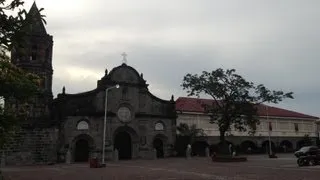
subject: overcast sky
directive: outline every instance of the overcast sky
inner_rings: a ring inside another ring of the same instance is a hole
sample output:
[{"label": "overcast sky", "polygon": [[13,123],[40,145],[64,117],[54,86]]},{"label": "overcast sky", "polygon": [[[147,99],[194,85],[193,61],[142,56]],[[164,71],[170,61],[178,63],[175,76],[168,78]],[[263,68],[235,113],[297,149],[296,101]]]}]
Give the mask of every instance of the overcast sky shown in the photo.
[{"label": "overcast sky", "polygon": [[[187,95],[180,86],[183,76],[187,73],[200,73],[204,70],[210,71],[219,68],[234,68],[248,80],[263,84],[272,89],[294,92],[295,100],[286,100],[276,106],[312,115],[320,116],[320,35],[320,0],[188,0],[53,0],[36,0],[37,6],[45,8],[44,13],[47,17],[47,32],[54,37],[54,51],[53,55],[54,77],[53,87],[54,95],[60,92],[65,84],[67,93],[76,93],[94,89],[98,80],[104,75],[105,68],[110,70],[122,63],[121,53],[125,51],[128,55],[128,65],[136,68],[139,73],[143,73],[152,93],[163,99],[170,99],[172,93],[176,97]],[[34,0],[26,0],[25,8],[29,9]]]}]

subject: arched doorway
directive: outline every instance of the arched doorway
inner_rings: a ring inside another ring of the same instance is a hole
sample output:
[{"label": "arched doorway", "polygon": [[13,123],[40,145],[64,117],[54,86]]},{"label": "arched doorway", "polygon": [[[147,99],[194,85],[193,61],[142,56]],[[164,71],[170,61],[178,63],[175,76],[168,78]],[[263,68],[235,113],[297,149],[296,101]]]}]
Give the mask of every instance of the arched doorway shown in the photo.
[{"label": "arched doorway", "polygon": [[245,140],[247,141],[243,141],[240,145],[240,148],[242,152],[247,153],[252,153],[256,151],[257,147],[255,143],[249,140]]},{"label": "arched doorway", "polygon": [[[266,142],[265,140],[262,144],[262,152],[269,153],[270,153],[270,149],[269,142],[268,139]],[[271,149],[273,153],[275,152],[276,148],[275,149],[275,145],[271,140]]]},{"label": "arched doorway", "polygon": [[164,157],[163,142],[160,138],[155,138],[153,142],[153,147],[156,151],[157,158],[162,158]]},{"label": "arched doorway", "polygon": [[192,146],[192,154],[196,156],[203,156],[207,155],[205,153],[206,148],[209,146],[207,142],[205,141],[197,141],[193,143]]},{"label": "arched doorway", "polygon": [[83,139],[80,139],[76,141],[75,148],[74,161],[77,162],[87,162],[89,158],[89,144],[87,140]]},{"label": "arched doorway", "polygon": [[120,160],[131,159],[132,157],[132,142],[131,137],[129,133],[125,131],[121,131],[116,134],[114,141],[114,148],[118,150],[119,154],[119,158]]},{"label": "arched doorway", "polygon": [[283,152],[292,152],[293,150],[293,145],[290,141],[286,140],[285,140],[281,142],[280,145],[279,149]]}]

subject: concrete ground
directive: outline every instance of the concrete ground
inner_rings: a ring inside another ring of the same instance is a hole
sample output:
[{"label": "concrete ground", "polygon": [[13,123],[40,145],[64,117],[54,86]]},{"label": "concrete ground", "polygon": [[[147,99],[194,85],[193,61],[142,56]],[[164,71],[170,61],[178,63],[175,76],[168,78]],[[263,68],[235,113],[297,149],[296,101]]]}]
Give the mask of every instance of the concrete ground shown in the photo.
[{"label": "concrete ground", "polygon": [[213,162],[209,159],[205,158],[193,158],[189,160],[181,158],[174,158],[154,160],[137,160],[113,162],[108,163],[106,168],[90,169],[87,164],[58,165],[48,166],[9,167],[7,167],[2,170],[5,176],[6,180],[52,180],[56,179],[63,180],[150,180],[172,180],[176,179],[193,180],[215,179],[218,180],[320,180],[320,166],[298,167],[296,163],[296,158],[288,154],[280,154],[278,159],[270,159],[263,155],[256,155],[248,156],[248,162],[230,163],[219,163]]}]

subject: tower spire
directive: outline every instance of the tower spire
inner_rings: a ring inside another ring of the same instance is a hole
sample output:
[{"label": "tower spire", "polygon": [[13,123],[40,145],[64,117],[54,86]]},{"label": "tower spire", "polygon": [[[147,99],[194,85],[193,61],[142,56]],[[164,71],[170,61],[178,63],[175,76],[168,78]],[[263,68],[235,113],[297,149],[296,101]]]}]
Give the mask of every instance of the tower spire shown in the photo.
[{"label": "tower spire", "polygon": [[34,1],[28,13],[27,12],[26,22],[26,26],[27,26],[30,33],[35,34],[40,34],[44,35],[47,34],[45,27],[42,21],[43,21],[42,17],[38,8],[36,4],[36,1]]}]

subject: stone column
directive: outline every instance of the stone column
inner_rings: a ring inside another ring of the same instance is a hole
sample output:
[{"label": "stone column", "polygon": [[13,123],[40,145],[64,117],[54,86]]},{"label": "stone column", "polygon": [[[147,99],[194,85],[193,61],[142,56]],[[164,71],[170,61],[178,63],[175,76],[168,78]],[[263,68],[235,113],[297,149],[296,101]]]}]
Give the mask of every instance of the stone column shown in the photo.
[{"label": "stone column", "polygon": [[297,149],[297,141],[291,141],[292,143],[292,147],[294,151]]},{"label": "stone column", "polygon": [[191,158],[192,149],[190,144],[189,143],[186,149],[186,157],[187,159]]},{"label": "stone column", "polygon": [[69,148],[68,151],[67,150],[65,161],[66,159],[66,164],[71,164],[71,152]]},{"label": "stone column", "polygon": [[210,151],[208,147],[206,147],[205,150],[205,155],[206,157],[210,157]]},{"label": "stone column", "polygon": [[113,153],[113,160],[114,162],[118,162],[119,158],[119,153],[117,149],[115,149]]},{"label": "stone column", "polygon": [[152,150],[152,158],[153,160],[157,159],[157,151],[154,147]]},{"label": "stone column", "polygon": [[229,144],[229,152],[231,156],[233,154],[232,149],[233,151],[233,147],[232,144]]}]

